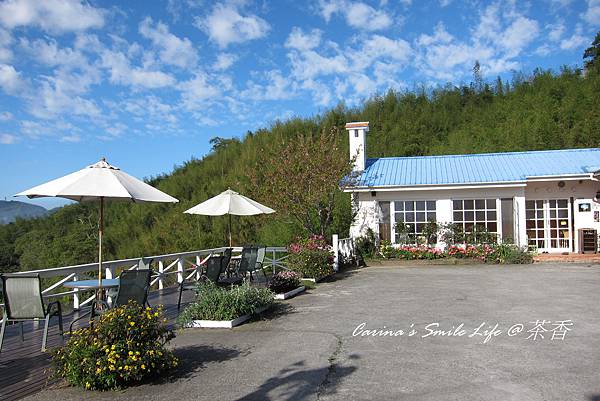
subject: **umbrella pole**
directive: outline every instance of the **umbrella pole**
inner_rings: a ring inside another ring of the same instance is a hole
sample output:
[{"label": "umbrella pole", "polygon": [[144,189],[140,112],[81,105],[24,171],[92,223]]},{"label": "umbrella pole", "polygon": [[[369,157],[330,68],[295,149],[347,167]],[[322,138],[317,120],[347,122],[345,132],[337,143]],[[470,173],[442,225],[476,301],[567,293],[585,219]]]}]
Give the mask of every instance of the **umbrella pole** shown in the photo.
[{"label": "umbrella pole", "polygon": [[103,235],[104,203],[104,198],[100,196],[100,201],[99,224],[99,255],[98,278],[98,283],[99,289],[97,295],[98,301],[101,301],[102,287],[102,239]]},{"label": "umbrella pole", "polygon": [[231,214],[228,215],[229,219],[229,247],[232,247],[232,235],[231,218]]}]

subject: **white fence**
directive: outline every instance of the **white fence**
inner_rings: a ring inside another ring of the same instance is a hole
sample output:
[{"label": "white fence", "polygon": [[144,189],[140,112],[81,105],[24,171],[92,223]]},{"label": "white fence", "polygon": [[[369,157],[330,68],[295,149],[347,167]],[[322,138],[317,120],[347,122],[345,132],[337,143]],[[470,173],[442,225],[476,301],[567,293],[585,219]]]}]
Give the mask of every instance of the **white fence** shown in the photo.
[{"label": "white fence", "polygon": [[337,234],[333,234],[332,243],[334,255],[334,269],[338,271],[340,265],[351,263],[356,261],[355,243],[353,238],[349,238],[339,239]]},{"label": "white fence", "polygon": [[[196,279],[200,278],[201,264],[214,254],[222,253],[227,247],[170,254],[127,259],[103,262],[104,278],[114,278],[118,271],[136,269],[141,260],[145,261],[153,271],[150,287],[161,290],[170,284],[180,283],[184,280]],[[62,285],[69,281],[74,281],[97,277],[98,263],[92,263],[55,268],[18,272],[14,274],[23,274],[38,273],[42,279],[60,278],[42,290],[44,298],[54,298],[68,296],[73,297],[73,308],[78,309],[92,302],[95,297],[93,295],[83,300],[80,296],[81,291],[77,289],[68,290]],[[263,268],[272,268],[274,272],[279,268],[285,268],[285,260],[288,256],[286,247],[267,247]],[[242,247],[234,247],[233,252],[241,252]]]}]

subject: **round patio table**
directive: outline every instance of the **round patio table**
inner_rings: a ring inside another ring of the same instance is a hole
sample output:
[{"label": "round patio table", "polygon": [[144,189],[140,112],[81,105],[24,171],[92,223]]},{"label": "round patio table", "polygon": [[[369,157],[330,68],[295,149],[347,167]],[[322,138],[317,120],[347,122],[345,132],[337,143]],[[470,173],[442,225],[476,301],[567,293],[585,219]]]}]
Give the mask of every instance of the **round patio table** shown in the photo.
[{"label": "round patio table", "polygon": [[[93,289],[95,290],[100,288],[100,286],[97,279],[92,279],[88,280],[84,280],[70,281],[63,283],[63,286],[68,288],[87,289]],[[119,286],[119,279],[102,279],[102,288],[114,288]]]}]

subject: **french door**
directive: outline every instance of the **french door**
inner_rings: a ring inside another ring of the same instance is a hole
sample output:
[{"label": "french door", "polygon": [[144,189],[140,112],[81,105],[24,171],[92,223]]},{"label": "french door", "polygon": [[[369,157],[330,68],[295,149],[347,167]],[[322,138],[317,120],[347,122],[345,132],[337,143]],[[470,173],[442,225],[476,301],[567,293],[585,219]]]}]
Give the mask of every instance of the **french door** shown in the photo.
[{"label": "french door", "polygon": [[571,205],[569,199],[548,199],[544,200],[526,200],[526,224],[529,247],[537,248],[538,252],[568,252],[572,251],[571,218]]}]

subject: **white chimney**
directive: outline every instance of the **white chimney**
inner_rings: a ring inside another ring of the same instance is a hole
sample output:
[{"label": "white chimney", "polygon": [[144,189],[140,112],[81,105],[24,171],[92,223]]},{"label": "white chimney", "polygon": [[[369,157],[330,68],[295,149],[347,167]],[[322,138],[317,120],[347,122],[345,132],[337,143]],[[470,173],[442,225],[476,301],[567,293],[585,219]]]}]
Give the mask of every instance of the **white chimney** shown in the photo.
[{"label": "white chimney", "polygon": [[349,134],[349,139],[350,159],[356,157],[353,171],[362,171],[365,169],[366,159],[366,134],[369,130],[369,122],[352,122],[346,124],[345,127]]}]

